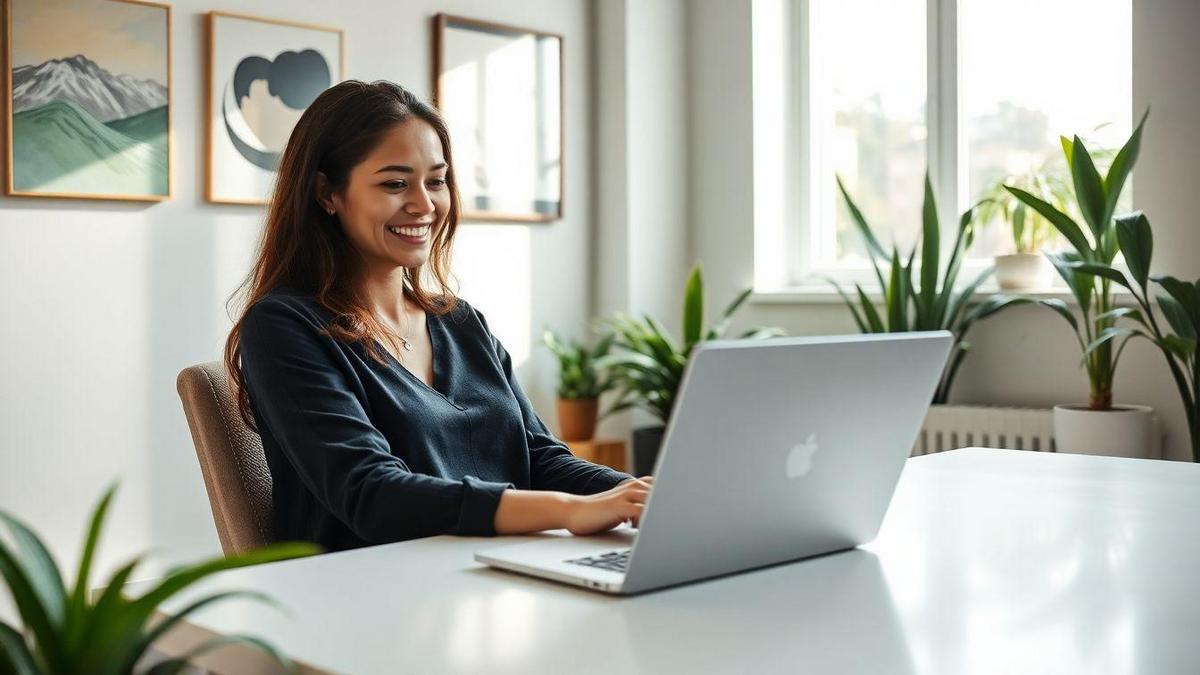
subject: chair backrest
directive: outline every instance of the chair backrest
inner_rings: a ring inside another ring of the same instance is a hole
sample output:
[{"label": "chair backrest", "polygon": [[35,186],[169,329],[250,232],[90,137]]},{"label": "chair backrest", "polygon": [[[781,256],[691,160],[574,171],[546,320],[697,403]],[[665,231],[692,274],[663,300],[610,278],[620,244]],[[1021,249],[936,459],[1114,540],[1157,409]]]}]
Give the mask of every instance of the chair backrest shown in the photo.
[{"label": "chair backrest", "polygon": [[185,368],[177,377],[177,387],[194,442],[216,527],[224,553],[228,556],[265,545],[271,540],[272,522],[272,483],[260,436],[242,422],[223,362],[214,361]]}]

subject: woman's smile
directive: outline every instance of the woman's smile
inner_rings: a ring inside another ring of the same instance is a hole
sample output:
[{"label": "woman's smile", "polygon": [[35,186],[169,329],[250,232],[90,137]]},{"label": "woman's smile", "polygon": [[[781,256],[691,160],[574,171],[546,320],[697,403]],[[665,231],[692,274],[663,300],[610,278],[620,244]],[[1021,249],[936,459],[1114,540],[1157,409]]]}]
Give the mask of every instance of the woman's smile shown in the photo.
[{"label": "woman's smile", "polygon": [[392,235],[404,242],[415,245],[419,245],[423,244],[428,240],[431,229],[431,223],[410,223],[401,225],[387,225],[385,229]]}]

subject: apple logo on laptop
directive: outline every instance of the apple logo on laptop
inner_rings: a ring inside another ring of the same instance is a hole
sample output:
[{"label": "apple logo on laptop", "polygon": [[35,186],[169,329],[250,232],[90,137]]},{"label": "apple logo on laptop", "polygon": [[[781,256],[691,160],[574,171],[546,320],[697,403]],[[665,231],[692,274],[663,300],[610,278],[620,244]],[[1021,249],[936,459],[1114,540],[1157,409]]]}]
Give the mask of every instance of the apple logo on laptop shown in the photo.
[{"label": "apple logo on laptop", "polygon": [[811,471],[813,456],[818,449],[817,437],[815,433],[811,433],[804,442],[796,445],[789,452],[786,469],[788,478],[795,479],[803,476]]}]

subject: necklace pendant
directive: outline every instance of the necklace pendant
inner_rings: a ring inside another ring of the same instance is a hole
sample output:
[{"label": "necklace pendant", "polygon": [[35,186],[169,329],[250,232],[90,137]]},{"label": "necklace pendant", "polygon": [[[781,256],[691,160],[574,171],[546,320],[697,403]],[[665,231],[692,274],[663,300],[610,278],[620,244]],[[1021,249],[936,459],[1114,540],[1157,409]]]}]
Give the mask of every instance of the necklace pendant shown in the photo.
[{"label": "necklace pendant", "polygon": [[402,337],[401,336],[402,348],[406,351],[412,351],[412,347],[408,340]]}]

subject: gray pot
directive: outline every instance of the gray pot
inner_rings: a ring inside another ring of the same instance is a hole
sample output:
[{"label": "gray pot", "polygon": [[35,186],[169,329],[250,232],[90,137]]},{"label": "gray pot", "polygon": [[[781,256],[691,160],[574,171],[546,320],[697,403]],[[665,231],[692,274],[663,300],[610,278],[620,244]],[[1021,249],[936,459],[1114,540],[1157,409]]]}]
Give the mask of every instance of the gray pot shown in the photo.
[{"label": "gray pot", "polygon": [[665,426],[634,429],[633,434],[633,475],[637,477],[651,475],[653,471],[660,451],[665,430]]}]

